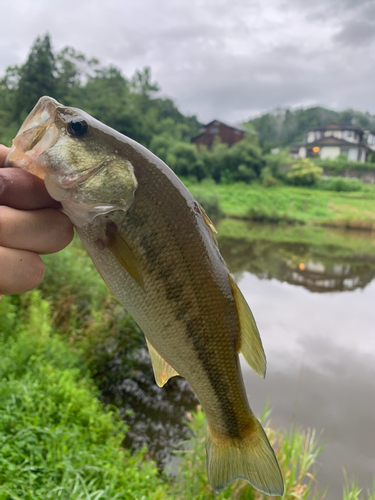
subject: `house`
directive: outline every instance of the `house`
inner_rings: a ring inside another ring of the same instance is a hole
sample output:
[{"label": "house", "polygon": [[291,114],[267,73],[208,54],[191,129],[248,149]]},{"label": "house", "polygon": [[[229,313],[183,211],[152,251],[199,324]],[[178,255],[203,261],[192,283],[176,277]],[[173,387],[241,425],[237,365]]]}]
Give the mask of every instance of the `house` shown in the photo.
[{"label": "house", "polygon": [[345,154],[349,161],[365,162],[370,152],[375,151],[375,131],[366,130],[358,126],[346,123],[331,123],[325,126],[307,128],[305,142],[298,145],[298,157],[302,158],[309,157],[319,157],[323,159],[335,159],[341,154]]},{"label": "house", "polygon": [[200,134],[192,138],[191,142],[199,146],[203,145],[209,148],[211,148],[215,138],[219,138],[221,142],[227,144],[231,146],[245,137],[245,130],[241,128],[226,124],[222,122],[217,120],[213,120],[206,125],[201,129]]}]

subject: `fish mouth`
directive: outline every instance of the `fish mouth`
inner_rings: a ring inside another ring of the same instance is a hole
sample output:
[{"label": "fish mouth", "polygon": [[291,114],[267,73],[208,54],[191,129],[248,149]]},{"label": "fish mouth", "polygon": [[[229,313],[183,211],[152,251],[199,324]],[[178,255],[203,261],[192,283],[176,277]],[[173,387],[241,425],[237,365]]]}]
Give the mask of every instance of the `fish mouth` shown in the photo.
[{"label": "fish mouth", "polygon": [[37,158],[56,142],[59,136],[60,132],[55,123],[56,109],[62,106],[54,99],[46,96],[41,98],[24,122],[16,136],[13,140],[13,144],[4,164],[7,167],[18,167],[27,170],[41,178],[44,178],[46,172],[41,161],[36,162]]}]

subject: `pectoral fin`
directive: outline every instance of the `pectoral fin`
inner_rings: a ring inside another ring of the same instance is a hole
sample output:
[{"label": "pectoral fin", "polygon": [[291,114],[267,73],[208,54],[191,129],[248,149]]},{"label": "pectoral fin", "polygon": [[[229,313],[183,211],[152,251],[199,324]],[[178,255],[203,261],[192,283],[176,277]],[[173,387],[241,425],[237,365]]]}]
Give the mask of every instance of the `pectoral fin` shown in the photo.
[{"label": "pectoral fin", "polygon": [[139,285],[144,289],[144,285],[139,263],[135,257],[131,249],[124,238],[118,233],[116,224],[110,222],[107,224],[106,233],[108,240],[107,246],[117,260]]},{"label": "pectoral fin", "polygon": [[231,276],[229,277],[238,312],[240,327],[240,346],[239,350],[242,354],[249,365],[261,378],[265,378],[266,366],[266,359],[258,329],[252,313],[246,301],[238,287]]},{"label": "pectoral fin", "polygon": [[171,377],[179,375],[176,370],[169,365],[160,355],[148,340],[146,337],[146,339],[148,348],[153,368],[156,382],[159,387],[163,387],[165,384]]}]

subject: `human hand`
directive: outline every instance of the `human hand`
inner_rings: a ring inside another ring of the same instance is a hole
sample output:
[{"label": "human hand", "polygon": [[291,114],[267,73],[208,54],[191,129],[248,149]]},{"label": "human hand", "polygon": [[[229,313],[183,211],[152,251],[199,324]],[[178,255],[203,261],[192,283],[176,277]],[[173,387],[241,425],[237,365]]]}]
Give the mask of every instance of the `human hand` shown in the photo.
[{"label": "human hand", "polygon": [[4,161],[9,151],[7,147],[0,145],[0,294],[21,293],[32,289],[40,283],[44,276],[44,264],[38,254],[47,254],[56,252],[67,246],[73,238],[73,227],[68,217],[59,210],[60,204],[51,198],[45,188],[43,180],[21,169],[15,168],[3,168]]}]

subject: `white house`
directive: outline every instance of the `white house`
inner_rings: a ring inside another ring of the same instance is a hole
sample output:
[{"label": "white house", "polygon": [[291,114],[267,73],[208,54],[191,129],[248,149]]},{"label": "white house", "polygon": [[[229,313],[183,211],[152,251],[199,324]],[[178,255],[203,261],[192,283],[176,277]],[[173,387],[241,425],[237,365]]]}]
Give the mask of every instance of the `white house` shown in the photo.
[{"label": "white house", "polygon": [[371,151],[375,151],[375,131],[367,130],[351,124],[343,123],[332,123],[325,126],[308,128],[306,131],[306,141],[298,145],[298,155],[300,158],[311,157],[319,157],[323,159],[335,159],[341,154],[345,154],[349,161],[354,161],[365,162],[368,155]]}]

